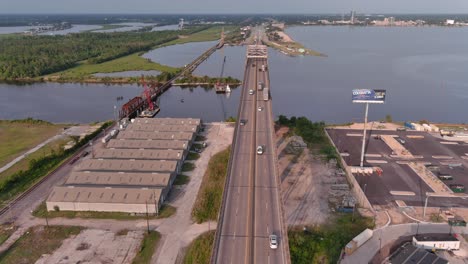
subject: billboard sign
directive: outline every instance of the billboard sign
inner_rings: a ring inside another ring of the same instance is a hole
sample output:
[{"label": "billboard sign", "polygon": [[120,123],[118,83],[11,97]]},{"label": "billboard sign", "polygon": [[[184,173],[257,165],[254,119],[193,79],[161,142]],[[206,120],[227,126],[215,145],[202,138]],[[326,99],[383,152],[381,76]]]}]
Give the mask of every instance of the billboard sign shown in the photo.
[{"label": "billboard sign", "polygon": [[355,103],[379,103],[381,104],[385,102],[386,92],[386,90],[382,90],[362,89],[355,89],[353,90],[352,91],[352,102]]}]

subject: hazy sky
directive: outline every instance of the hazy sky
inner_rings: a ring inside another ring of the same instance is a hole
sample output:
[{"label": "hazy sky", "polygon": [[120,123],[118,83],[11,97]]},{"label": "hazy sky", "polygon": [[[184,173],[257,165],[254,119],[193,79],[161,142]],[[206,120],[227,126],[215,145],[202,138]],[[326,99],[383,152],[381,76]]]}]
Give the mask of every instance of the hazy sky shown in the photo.
[{"label": "hazy sky", "polygon": [[360,13],[468,13],[468,0],[0,0],[0,13],[4,14],[15,13],[150,13],[154,14],[163,13],[339,13],[348,12],[353,9]]}]

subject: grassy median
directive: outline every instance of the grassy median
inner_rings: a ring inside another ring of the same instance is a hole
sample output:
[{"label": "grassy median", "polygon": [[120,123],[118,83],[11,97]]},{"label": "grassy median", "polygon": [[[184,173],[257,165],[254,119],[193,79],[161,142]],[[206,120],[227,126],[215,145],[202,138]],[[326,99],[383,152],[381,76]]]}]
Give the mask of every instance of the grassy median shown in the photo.
[{"label": "grassy median", "polygon": [[31,228],[21,237],[6,251],[0,254],[0,263],[9,264],[25,264],[34,263],[44,254],[51,254],[58,248],[61,246],[63,240],[73,235],[79,234],[83,228],[74,226],[51,226],[49,227],[37,226]]},{"label": "grassy median", "polygon": [[133,261],[132,263],[135,264],[144,264],[151,263],[151,260],[161,236],[159,235],[161,234],[156,231],[150,231],[149,233],[145,233],[140,249]]},{"label": "grassy median", "polygon": [[198,237],[188,246],[184,259],[183,264],[190,264],[209,263],[214,241],[215,231],[210,231],[205,233],[204,233]]},{"label": "grassy median", "polygon": [[209,220],[217,220],[219,210],[221,205],[227,171],[227,168],[230,155],[231,147],[228,148],[214,155],[210,160],[202,181],[201,187],[197,196],[192,213],[193,217],[198,224]]}]

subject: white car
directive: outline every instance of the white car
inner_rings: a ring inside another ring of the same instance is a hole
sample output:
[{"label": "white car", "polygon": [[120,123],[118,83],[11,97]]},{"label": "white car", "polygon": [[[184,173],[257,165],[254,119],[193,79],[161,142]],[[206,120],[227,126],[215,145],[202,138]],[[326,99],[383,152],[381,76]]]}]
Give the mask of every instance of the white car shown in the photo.
[{"label": "white car", "polygon": [[249,95],[253,95],[254,94],[254,90],[250,89],[249,91]]},{"label": "white car", "polygon": [[258,108],[258,111],[262,111],[263,109],[262,105],[261,107],[260,105]]},{"label": "white car", "polygon": [[264,153],[264,147],[262,146],[258,146],[257,149],[257,154],[260,155]]},{"label": "white car", "polygon": [[269,245],[271,249],[277,249],[278,245],[277,236],[273,234],[269,236]]}]

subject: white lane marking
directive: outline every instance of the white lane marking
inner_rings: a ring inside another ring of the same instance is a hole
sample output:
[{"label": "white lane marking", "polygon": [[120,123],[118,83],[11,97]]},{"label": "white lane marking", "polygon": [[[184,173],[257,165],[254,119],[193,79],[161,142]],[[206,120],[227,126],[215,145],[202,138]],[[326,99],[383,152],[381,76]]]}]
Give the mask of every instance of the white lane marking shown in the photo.
[{"label": "white lane marking", "polygon": [[266,203],[266,208],[268,211],[268,203]]},{"label": "white lane marking", "polygon": [[238,214],[238,206],[236,209],[236,217]]}]

